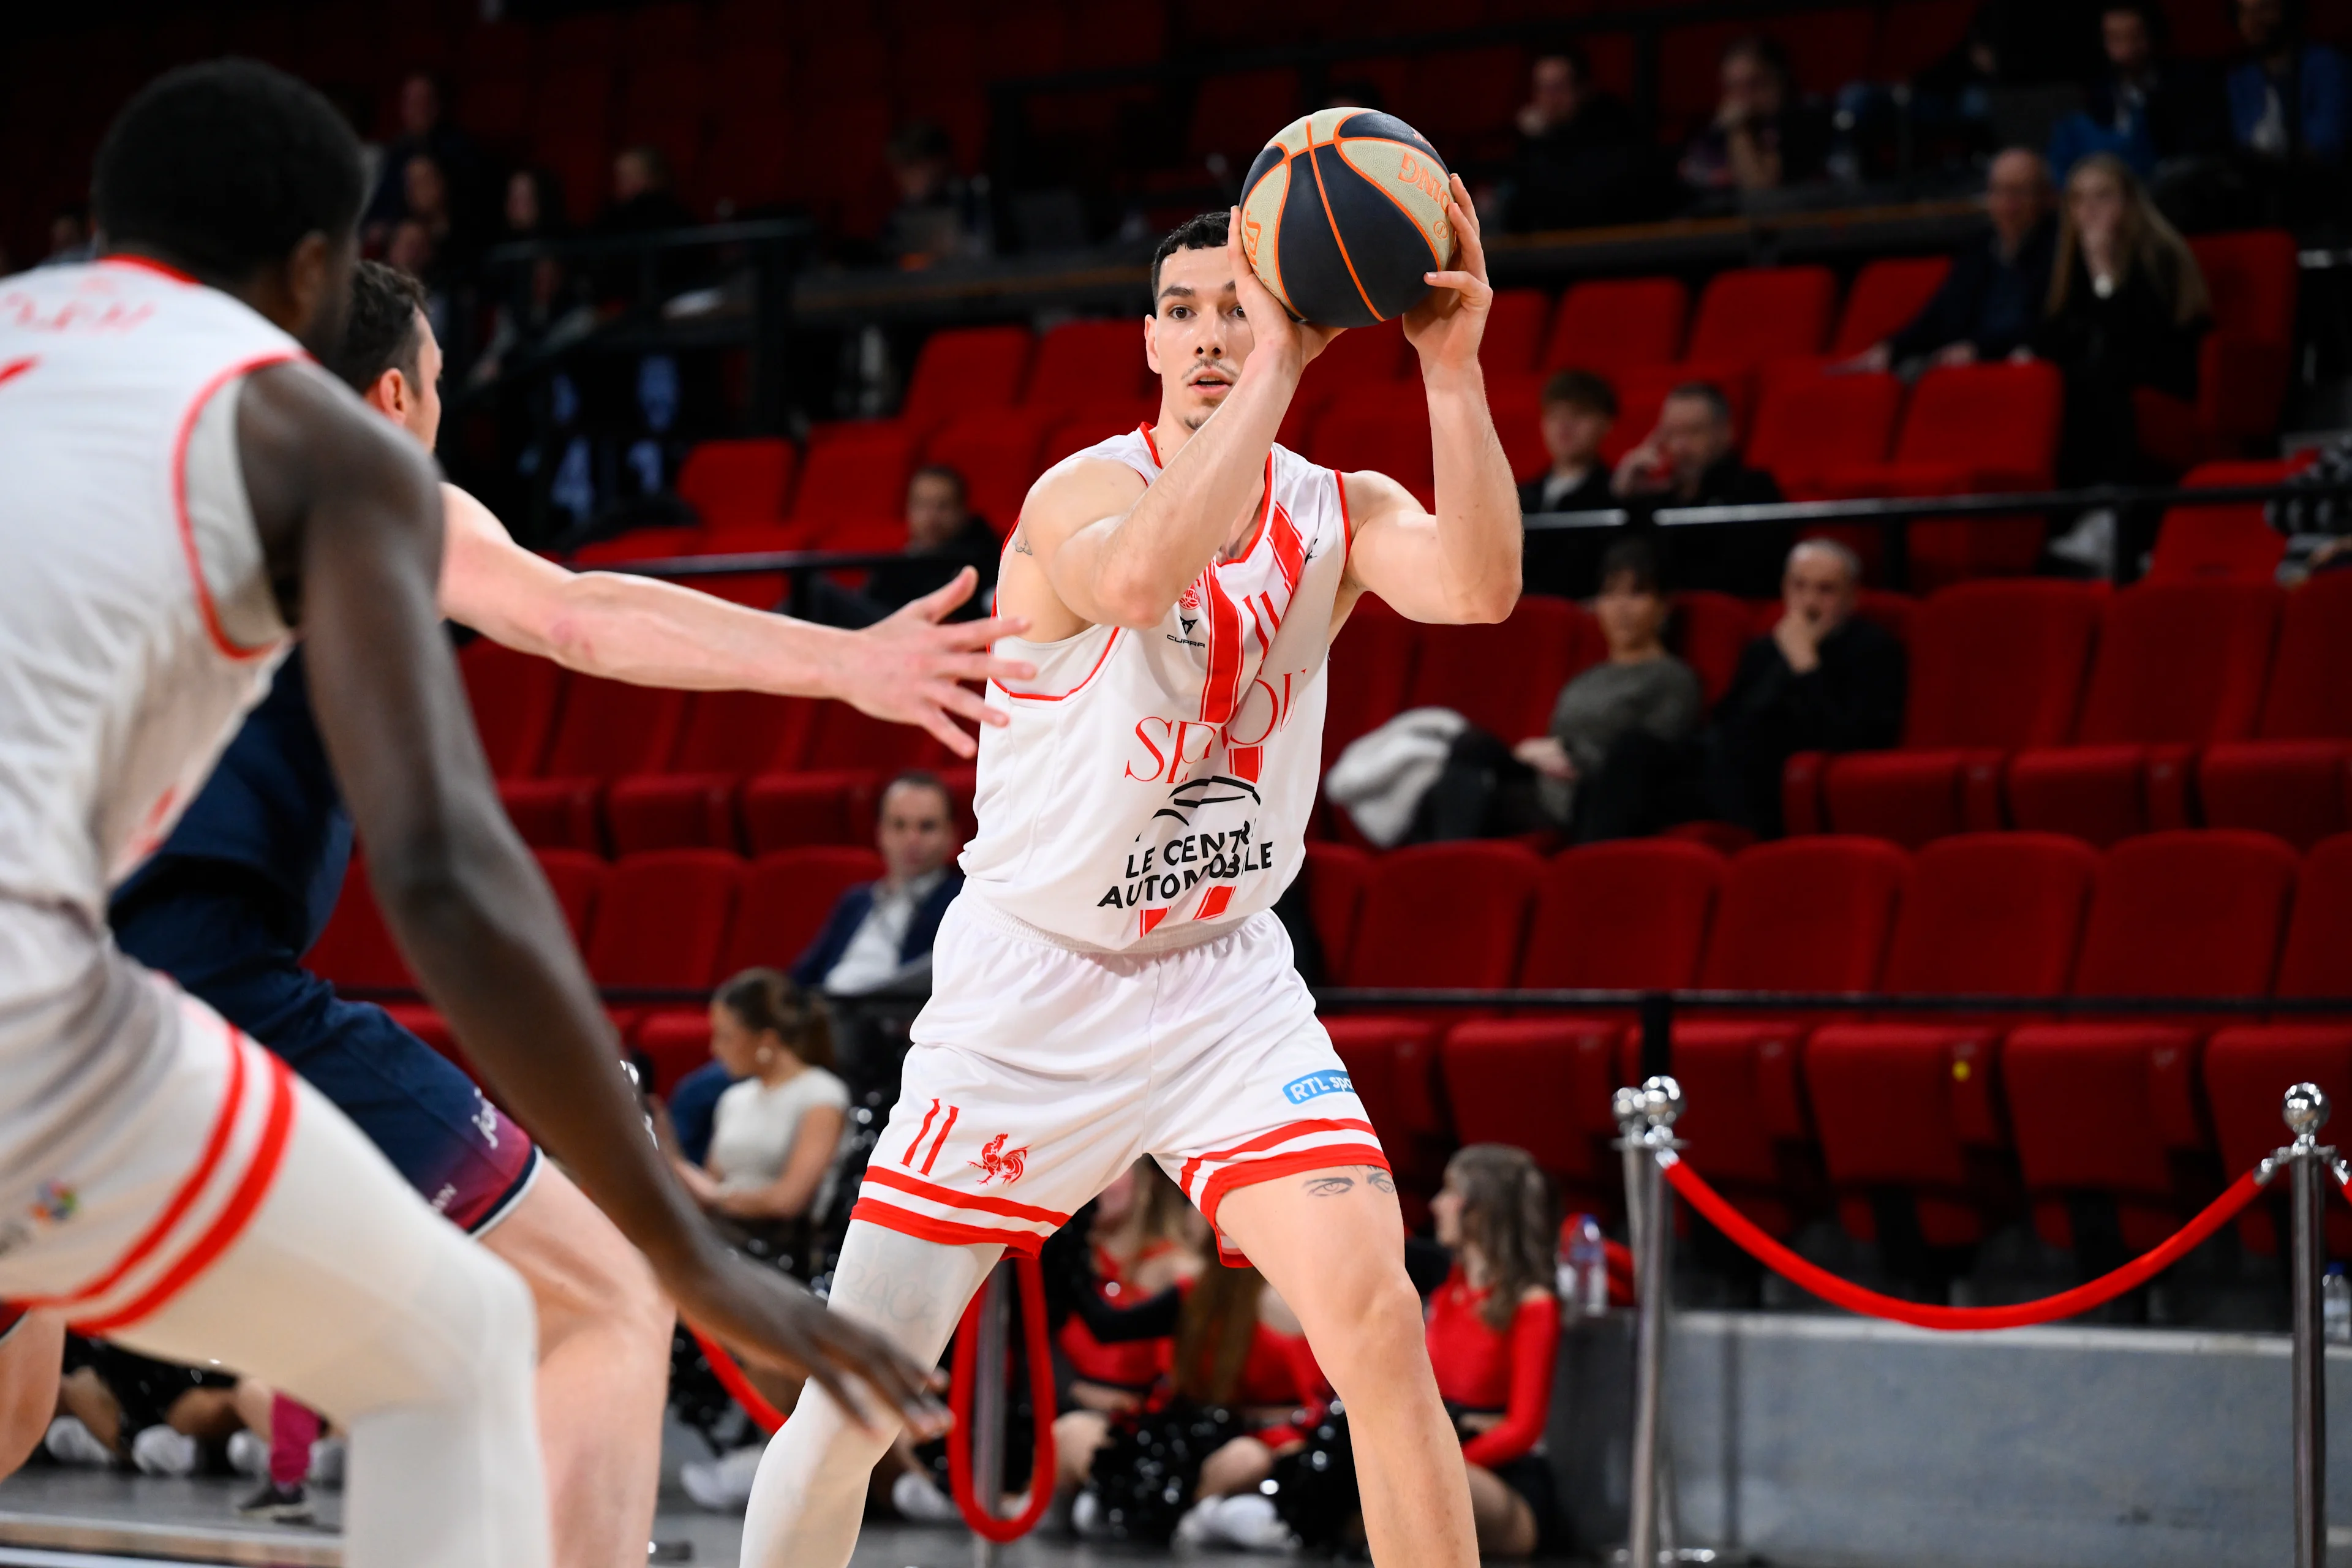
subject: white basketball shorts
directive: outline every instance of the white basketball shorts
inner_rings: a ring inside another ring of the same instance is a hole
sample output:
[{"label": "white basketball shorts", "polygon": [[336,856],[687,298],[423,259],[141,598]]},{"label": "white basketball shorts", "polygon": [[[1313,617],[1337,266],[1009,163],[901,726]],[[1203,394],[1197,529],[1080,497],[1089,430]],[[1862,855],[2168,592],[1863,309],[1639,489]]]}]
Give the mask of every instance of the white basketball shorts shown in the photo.
[{"label": "white basketball shorts", "polygon": [[997,1243],[1029,1255],[1141,1154],[1151,1154],[1214,1226],[1222,1199],[1236,1187],[1330,1166],[1388,1166],[1379,1142],[1296,970],[1288,937],[1272,913],[1260,912],[1203,942],[1138,954],[1080,950],[993,909],[968,890],[949,908],[933,949],[933,996],[914,1025],[898,1100],[868,1166],[854,1217],[943,1244]]}]

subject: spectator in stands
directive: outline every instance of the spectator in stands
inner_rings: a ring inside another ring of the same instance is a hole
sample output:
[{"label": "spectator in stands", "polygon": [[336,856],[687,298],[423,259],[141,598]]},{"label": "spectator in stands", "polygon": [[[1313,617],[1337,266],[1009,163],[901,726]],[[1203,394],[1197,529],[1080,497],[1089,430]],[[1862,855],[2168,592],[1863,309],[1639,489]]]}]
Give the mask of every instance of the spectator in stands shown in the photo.
[{"label": "spectator in stands", "polygon": [[1667,651],[1662,639],[1671,605],[1661,582],[1655,549],[1648,540],[1632,539],[1612,545],[1601,565],[1601,588],[1592,605],[1608,647],[1607,659],[1571,679],[1559,693],[1546,734],[1519,742],[1513,755],[1532,772],[1536,801],[1551,826],[1582,842],[1636,836],[1669,825],[1654,817],[1645,768],[1613,767],[1622,741],[1638,732],[1671,747],[1686,743],[1696,731],[1704,711],[1700,682],[1691,668]]},{"label": "spectator in stands", "polygon": [[600,232],[610,234],[647,234],[693,226],[695,216],[675,192],[673,173],[665,153],[650,144],[636,144],[620,151],[614,161],[610,201],[596,223]]},{"label": "spectator in stands", "polygon": [[869,626],[949,583],[965,565],[972,566],[980,578],[973,595],[950,618],[971,618],[985,614],[997,576],[1003,543],[987,521],[968,510],[965,482],[954,468],[933,464],[918,469],[909,479],[906,504],[908,542],[901,559],[872,570],[863,589],[847,589],[827,577],[818,577],[812,585],[812,619],[853,629]]},{"label": "spectator in stands", "polygon": [[2056,228],[2049,171],[2040,156],[2028,149],[2011,148],[1996,156],[1988,172],[1985,203],[1992,230],[1983,240],[1962,249],[1936,293],[1909,324],[1848,362],[1853,368],[1875,372],[1922,360],[1940,366],[2004,359],[2029,340],[2046,305]]},{"label": "spectator in stands", "polygon": [[[1628,508],[1769,504],[1783,499],[1770,474],[1740,464],[1732,406],[1719,387],[1695,381],[1674,388],[1663,401],[1656,427],[1621,459],[1612,479],[1612,494]],[[1666,552],[1667,575],[1679,585],[1761,597],[1769,593],[1790,539],[1787,526],[1768,524],[1678,531]]]},{"label": "spectator in stands", "polygon": [[[583,312],[575,282],[562,262],[553,256],[541,256],[524,264],[496,268],[484,281],[492,310],[491,338],[472,369],[477,384],[495,379],[510,355],[536,348],[551,339],[585,331],[592,319]],[[502,244],[562,238],[565,231],[565,209],[560,180],[552,172],[537,166],[514,170],[507,182],[497,239]]]},{"label": "spectator in stands", "polygon": [[2235,143],[2249,153],[2283,164],[2341,165],[2352,135],[2352,66],[2339,50],[2304,40],[2302,0],[2234,0],[2234,14],[2247,56],[2226,73],[2225,85],[2231,130]]},{"label": "spectator in stands", "polygon": [[[1557,373],[1546,383],[1541,395],[1541,433],[1552,464],[1545,473],[1520,485],[1522,513],[1605,510],[1617,505],[1601,450],[1620,410],[1615,394],[1606,380],[1591,372],[1571,369]],[[1598,589],[1597,563],[1610,535],[1601,530],[1531,531],[1523,541],[1523,591],[1579,599],[1589,597]]]},{"label": "spectator in stands", "polygon": [[944,784],[934,774],[918,771],[902,773],[887,787],[879,804],[877,842],[887,870],[883,879],[853,887],[841,896],[818,936],[789,972],[796,984],[838,996],[929,984],[931,949],[942,918],[961,888],[961,874],[950,862],[959,844],[954,805]]},{"label": "spectator in stands", "polygon": [[[2272,526],[2286,536],[2286,546],[2277,571],[2281,584],[2295,585],[2316,571],[2352,568],[2352,495],[2325,494],[2284,497],[2269,503],[2265,514]],[[2307,489],[2352,483],[2352,435],[2345,435],[2326,445],[2310,467],[2286,479],[2285,484]]]},{"label": "spectator in stands", "polygon": [[797,1220],[822,1207],[845,1123],[850,1096],[843,1080],[831,1071],[832,1047],[826,1018],[812,997],[774,969],[755,968],[736,975],[720,986],[710,1006],[714,1060],[734,1079],[717,1101],[707,1155],[698,1163],[673,1155],[673,1164],[688,1191],[709,1212],[756,1226]]},{"label": "spectator in stands", "polygon": [[1530,97],[1515,116],[1519,142],[1509,174],[1496,193],[1494,204],[1505,226],[1517,233],[1624,223],[1655,213],[1654,155],[1623,103],[1591,86],[1590,64],[1582,50],[1572,43],[1537,59],[1532,67]]},{"label": "spectator in stands", "polygon": [[1717,707],[1709,744],[1708,793],[1714,814],[1770,837],[1781,829],[1780,779],[1788,757],[1803,751],[1842,752],[1892,747],[1900,731],[1906,687],[1906,650],[1893,635],[1854,614],[1863,572],[1854,552],[1830,540],[1801,541],[1790,553],[1783,583],[1783,612],[1771,633],[1745,649],[1730,687]]},{"label": "spectator in stands", "polygon": [[2097,153],[2083,160],[2069,177],[2044,314],[2031,338],[2030,352],[2058,365],[2066,377],[2064,428],[2059,463],[2059,480],[2069,486],[2132,480],[2142,472],[2132,399],[2133,389],[2146,385],[2186,399],[2197,395],[2199,343],[2208,325],[2208,296],[2197,262],[2183,239],[2147,198],[2132,171],[2112,154]]},{"label": "spectator in stands", "polygon": [[2117,156],[2144,179],[2152,178],[2162,162],[2214,152],[2219,141],[2211,81],[2192,65],[2165,58],[2168,29],[2162,10],[2150,0],[2109,0],[2098,19],[2105,69],[2091,83],[2084,108],[2061,119],[2052,132],[2049,163],[2062,180],[2083,157],[2100,151]]},{"label": "spectator in stands", "polygon": [[918,268],[946,260],[986,256],[992,250],[992,231],[984,185],[961,178],[955,171],[953,144],[944,127],[919,119],[904,124],[891,138],[885,152],[900,198],[885,223],[881,244],[885,255],[902,268]]},{"label": "spectator in stands", "polygon": [[471,215],[479,200],[483,161],[472,139],[446,119],[446,98],[439,80],[428,72],[414,72],[403,81],[399,101],[400,134],[383,148],[375,185],[362,219],[362,237],[371,249],[380,250],[388,245],[394,226],[408,215],[407,167],[411,159],[421,154],[432,158],[447,178],[454,210]]},{"label": "spectator in stands", "polygon": [[1681,162],[1683,183],[1700,195],[1770,191],[1815,180],[1823,173],[1831,143],[1831,121],[1821,106],[1797,94],[1787,58],[1777,42],[1757,34],[1734,39],[1725,47],[1720,60],[1721,94],[1715,116],[1689,141]]}]

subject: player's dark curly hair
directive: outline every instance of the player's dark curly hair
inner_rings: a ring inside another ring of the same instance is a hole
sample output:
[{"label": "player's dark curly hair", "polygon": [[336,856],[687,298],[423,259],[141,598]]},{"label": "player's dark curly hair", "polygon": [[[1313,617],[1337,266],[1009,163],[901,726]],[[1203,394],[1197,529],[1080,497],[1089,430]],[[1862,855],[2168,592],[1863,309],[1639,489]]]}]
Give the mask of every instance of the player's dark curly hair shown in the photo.
[{"label": "player's dark curly hair", "polygon": [[1522,1297],[1530,1288],[1552,1289],[1559,1225],[1549,1180],[1526,1150],[1500,1144],[1484,1143],[1464,1147],[1447,1163],[1445,1179],[1462,1196],[1463,1250],[1478,1254],[1488,1292],[1481,1312],[1488,1326],[1501,1332],[1514,1321]]},{"label": "player's dark curly hair", "polygon": [[350,304],[341,346],[330,368],[353,390],[363,392],[390,370],[397,368],[414,384],[419,375],[423,340],[418,318],[428,300],[423,282],[411,274],[379,262],[362,259],[354,267]]},{"label": "player's dark curly hair", "polygon": [[324,96],[289,75],[257,61],[231,58],[165,72],[134,96],[110,126],[95,157],[93,203],[98,226],[110,247],[138,247],[211,279],[241,281],[283,258],[310,233],[340,238],[353,231],[364,195],[359,140]]},{"label": "player's dark curly hair", "polygon": [[1181,250],[1225,248],[1229,242],[1229,212],[1223,208],[1200,214],[1181,224],[1163,237],[1153,253],[1150,269],[1151,293],[1155,310],[1160,289],[1161,266],[1167,258]]},{"label": "player's dark curly hair", "polygon": [[719,987],[715,1000],[754,1034],[772,1031],[804,1064],[830,1069],[835,1061],[829,1020],[816,1000],[779,970],[757,966],[736,974]]}]

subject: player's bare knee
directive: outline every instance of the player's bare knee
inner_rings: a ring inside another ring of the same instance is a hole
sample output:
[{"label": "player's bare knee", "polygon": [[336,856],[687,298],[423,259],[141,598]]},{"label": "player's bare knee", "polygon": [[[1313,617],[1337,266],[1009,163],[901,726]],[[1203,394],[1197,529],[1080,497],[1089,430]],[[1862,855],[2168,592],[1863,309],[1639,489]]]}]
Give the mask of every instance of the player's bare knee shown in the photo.
[{"label": "player's bare knee", "polygon": [[1400,1268],[1364,1282],[1362,1288],[1337,1293],[1313,1327],[1317,1359],[1341,1394],[1371,1382],[1391,1378],[1422,1363],[1426,1331],[1420,1300]]}]

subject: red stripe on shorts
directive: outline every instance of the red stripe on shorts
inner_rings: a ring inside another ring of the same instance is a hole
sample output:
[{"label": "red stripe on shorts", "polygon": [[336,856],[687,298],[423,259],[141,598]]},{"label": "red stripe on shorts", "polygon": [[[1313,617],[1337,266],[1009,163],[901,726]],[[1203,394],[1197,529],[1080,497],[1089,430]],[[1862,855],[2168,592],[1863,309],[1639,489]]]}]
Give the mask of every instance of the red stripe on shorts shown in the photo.
[{"label": "red stripe on shorts", "polygon": [[929,1132],[942,1103],[940,1099],[934,1098],[920,1127],[901,1159],[901,1165],[910,1165],[923,1140]]},{"label": "red stripe on shorts", "polygon": [[1203,1187],[1198,1205],[1203,1216],[1213,1228],[1221,1202],[1235,1188],[1260,1184],[1293,1174],[1339,1166],[1375,1166],[1384,1171],[1391,1170],[1384,1152],[1376,1145],[1352,1143],[1328,1145],[1229,1165],[1212,1174]]},{"label": "red stripe on shorts", "polygon": [[872,1198],[861,1198],[853,1209],[851,1217],[926,1240],[951,1246],[976,1244],[1001,1245],[1030,1257],[1038,1257],[1045,1237],[1037,1233],[971,1225],[935,1218]]},{"label": "red stripe on shorts", "polygon": [[867,1169],[866,1184],[887,1186],[939,1204],[1059,1226],[1067,1223],[1072,1215],[988,1194],[965,1194],[884,1167]]},{"label": "red stripe on shorts", "polygon": [[1293,1122],[1230,1149],[1210,1152],[1187,1160],[1177,1184],[1189,1194],[1193,1179],[1203,1163],[1226,1160],[1271,1148],[1302,1136],[1323,1132],[1349,1131],[1378,1134],[1370,1122],[1362,1119],[1318,1119]]},{"label": "red stripe on shorts", "polygon": [[108,1291],[163,1243],[209,1183],[227,1147],[242,1106],[246,1075],[246,1056],[236,1029],[226,1025],[231,1058],[229,1077],[215,1120],[197,1164],[156,1219],[106,1274],[88,1284],[61,1295],[21,1303],[27,1310],[37,1307],[65,1307],[91,1300]]},{"label": "red stripe on shorts", "polygon": [[926,1176],[929,1175],[960,1113],[960,1108],[950,1104],[947,1107],[948,1114],[946,1120],[931,1147],[921,1169],[921,1173]]},{"label": "red stripe on shorts", "polygon": [[221,1257],[240,1237],[276,1179],[291,1131],[297,1100],[290,1069],[275,1056],[269,1058],[271,1101],[263,1132],[246,1172],[231,1199],[202,1238],[157,1282],[130,1304],[107,1316],[73,1324],[77,1332],[97,1337],[142,1321],[163,1308]]}]

